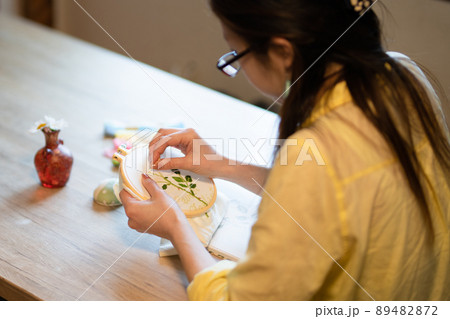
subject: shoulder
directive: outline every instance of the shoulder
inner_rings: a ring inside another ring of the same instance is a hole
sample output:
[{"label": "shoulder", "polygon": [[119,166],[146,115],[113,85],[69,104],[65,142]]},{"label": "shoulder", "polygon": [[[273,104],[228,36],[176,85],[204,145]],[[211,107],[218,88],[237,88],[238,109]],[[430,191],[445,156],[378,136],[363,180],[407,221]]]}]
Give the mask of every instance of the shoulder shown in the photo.
[{"label": "shoulder", "polygon": [[[442,107],[440,99],[435,89],[427,76],[424,71],[411,59],[407,56],[403,54],[396,52],[386,52],[390,57],[403,66],[417,79],[422,87],[425,91],[429,98],[431,102],[433,110],[436,116],[438,121],[442,128],[448,140],[450,138],[450,134],[447,125],[445,121],[445,116]],[[434,81],[435,85],[437,83]]]},{"label": "shoulder", "polygon": [[387,51],[386,54],[392,58],[395,59],[400,59],[405,60],[412,61],[408,56],[402,53],[393,51]]},{"label": "shoulder", "polygon": [[387,51],[386,54],[391,58],[398,62],[403,64],[406,66],[414,68],[418,68],[417,64],[409,57],[406,55],[405,54],[393,51]]},{"label": "shoulder", "polygon": [[409,70],[416,78],[420,80],[425,87],[430,88],[432,91],[432,87],[422,69],[409,57],[404,54],[397,52],[391,51],[387,51],[389,52],[386,52],[388,56],[396,61]]}]

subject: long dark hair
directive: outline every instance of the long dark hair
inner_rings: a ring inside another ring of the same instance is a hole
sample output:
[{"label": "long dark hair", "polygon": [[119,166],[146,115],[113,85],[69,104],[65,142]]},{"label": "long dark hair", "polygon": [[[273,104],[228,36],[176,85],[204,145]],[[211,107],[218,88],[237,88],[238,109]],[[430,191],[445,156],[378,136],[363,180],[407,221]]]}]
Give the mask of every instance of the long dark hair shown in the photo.
[{"label": "long dark hair", "polygon": [[[279,138],[285,139],[301,128],[316,104],[319,92],[323,86],[327,68],[332,62],[343,66],[336,76],[335,83],[346,81],[354,102],[383,136],[399,160],[410,187],[416,198],[424,214],[425,220],[431,226],[430,212],[421,179],[423,171],[415,152],[412,138],[415,128],[413,118],[418,119],[435,155],[447,176],[450,170],[450,146],[442,128],[437,119],[430,98],[420,81],[405,67],[387,54],[383,48],[379,21],[375,13],[369,9],[327,52],[323,57],[316,62],[311,71],[305,73],[291,89],[289,95],[284,102],[280,112]],[[307,68],[358,19],[359,15],[349,4],[349,0],[210,0],[212,10],[224,24],[255,48],[254,53],[262,59],[267,55],[273,37],[281,37],[289,40],[295,50],[292,71],[292,81],[298,79]],[[406,131],[402,134],[395,119],[399,118]]]}]

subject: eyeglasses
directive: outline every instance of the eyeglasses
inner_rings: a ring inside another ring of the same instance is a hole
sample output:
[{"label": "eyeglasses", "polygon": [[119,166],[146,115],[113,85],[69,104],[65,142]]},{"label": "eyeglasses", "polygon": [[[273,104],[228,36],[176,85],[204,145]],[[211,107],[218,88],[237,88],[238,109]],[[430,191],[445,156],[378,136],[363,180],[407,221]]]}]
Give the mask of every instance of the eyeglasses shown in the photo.
[{"label": "eyeglasses", "polygon": [[249,48],[238,54],[236,51],[232,51],[224,55],[219,59],[217,64],[217,68],[228,76],[234,78],[240,69],[240,65],[238,61],[238,60],[251,51],[251,48]]}]

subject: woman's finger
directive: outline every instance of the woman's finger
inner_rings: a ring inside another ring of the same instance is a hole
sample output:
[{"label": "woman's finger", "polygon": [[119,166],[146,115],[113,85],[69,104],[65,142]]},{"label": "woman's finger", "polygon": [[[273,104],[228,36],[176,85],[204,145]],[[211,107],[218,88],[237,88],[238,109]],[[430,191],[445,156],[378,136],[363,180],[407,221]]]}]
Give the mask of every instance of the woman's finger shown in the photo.
[{"label": "woman's finger", "polygon": [[132,229],[137,230],[138,226],[139,226],[138,223],[137,224],[134,220],[130,219],[128,221],[128,226]]},{"label": "woman's finger", "polygon": [[124,189],[119,193],[119,195],[120,199],[125,209],[127,209],[127,208],[130,204],[136,202],[134,201],[138,201],[135,198]]},{"label": "woman's finger", "polygon": [[181,131],[181,129],[170,129],[162,128],[158,130],[154,138],[150,141],[149,146],[151,146],[155,144],[159,139],[167,135]]},{"label": "woman's finger", "polygon": [[160,137],[157,142],[151,146],[150,146],[149,150],[150,154],[149,154],[151,161],[152,159],[152,164],[159,160],[161,155],[163,154],[167,147],[172,146],[170,147],[174,147],[180,150],[180,146],[183,142],[183,135],[178,132],[176,132],[171,134]]},{"label": "woman's finger", "polygon": [[187,161],[189,161],[190,160],[186,157],[179,157],[175,158],[165,158],[158,161],[154,163],[154,168],[160,170],[181,169],[187,169]]},{"label": "woman's finger", "polygon": [[149,177],[148,175],[144,174],[142,174],[142,184],[147,191],[151,197],[155,199],[159,197],[163,191],[154,180]]}]

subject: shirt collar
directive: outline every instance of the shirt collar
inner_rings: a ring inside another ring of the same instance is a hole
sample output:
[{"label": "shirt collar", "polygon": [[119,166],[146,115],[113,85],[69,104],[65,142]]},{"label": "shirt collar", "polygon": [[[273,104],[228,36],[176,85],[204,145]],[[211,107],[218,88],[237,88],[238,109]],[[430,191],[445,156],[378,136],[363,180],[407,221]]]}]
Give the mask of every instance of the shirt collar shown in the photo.
[{"label": "shirt collar", "polygon": [[332,88],[322,95],[317,104],[314,108],[311,114],[307,120],[303,123],[302,127],[306,127],[309,126],[320,118],[328,113],[333,110],[348,103],[352,102],[352,97],[348,88],[345,81],[341,81]]}]

